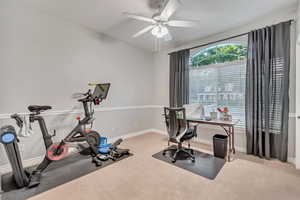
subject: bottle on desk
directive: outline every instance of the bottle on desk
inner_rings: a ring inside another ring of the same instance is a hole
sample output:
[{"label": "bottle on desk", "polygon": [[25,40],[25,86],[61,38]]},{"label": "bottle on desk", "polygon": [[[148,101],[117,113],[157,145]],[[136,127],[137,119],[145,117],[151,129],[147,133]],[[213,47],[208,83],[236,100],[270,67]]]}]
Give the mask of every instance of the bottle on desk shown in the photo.
[{"label": "bottle on desk", "polygon": [[217,120],[218,113],[214,111],[212,112],[210,112],[210,116],[212,120]]}]

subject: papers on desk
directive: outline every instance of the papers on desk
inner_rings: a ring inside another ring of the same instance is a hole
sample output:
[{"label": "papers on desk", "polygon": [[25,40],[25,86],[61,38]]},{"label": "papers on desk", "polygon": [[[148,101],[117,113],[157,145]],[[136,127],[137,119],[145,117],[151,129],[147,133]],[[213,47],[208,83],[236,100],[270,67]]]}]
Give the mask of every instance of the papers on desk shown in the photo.
[{"label": "papers on desk", "polygon": [[214,110],[211,105],[210,107],[206,106],[205,107],[201,104],[187,104],[183,106],[186,110],[186,115],[187,121],[190,121],[190,123],[210,124],[213,125],[226,125],[230,126],[238,124],[240,120],[236,119],[234,120],[226,121],[219,119],[215,119],[207,120],[205,116],[210,116],[208,115],[204,111],[208,112],[208,113]]},{"label": "papers on desk", "polygon": [[201,104],[187,104],[183,106],[186,110],[186,117],[189,118],[197,118],[197,119],[201,118],[201,119],[205,117],[205,115],[204,106]]}]

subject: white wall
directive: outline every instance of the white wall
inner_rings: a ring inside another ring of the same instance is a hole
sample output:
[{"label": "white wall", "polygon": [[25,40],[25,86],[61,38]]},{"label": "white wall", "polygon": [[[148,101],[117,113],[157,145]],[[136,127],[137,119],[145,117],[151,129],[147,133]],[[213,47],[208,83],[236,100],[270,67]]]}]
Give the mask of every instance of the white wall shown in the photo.
[{"label": "white wall", "polygon": [[[297,116],[300,116],[300,78],[299,80],[300,74],[300,1],[299,3],[298,9],[297,24],[297,28],[298,40],[296,52],[296,61],[297,65],[296,70],[297,68],[296,74],[297,78],[296,87],[296,110]],[[296,167],[300,169],[300,119],[297,119],[296,126]]]},{"label": "white wall", "polygon": [[[80,105],[70,96],[76,92],[85,92],[88,88],[87,82],[108,82],[112,83],[107,100],[103,103],[103,107],[122,107],[114,111],[96,113],[95,129],[99,130],[101,134],[110,137],[114,137],[151,128],[152,124],[152,110],[148,108],[132,109],[123,109],[124,106],[136,106],[151,105],[154,91],[152,83],[153,66],[152,68],[153,57],[151,53],[132,47],[124,43],[105,36],[61,18],[35,9],[17,0],[0,0],[0,89],[1,93],[0,104],[0,126],[7,124],[14,124],[12,120],[6,118],[8,113],[27,112],[27,106],[31,104],[47,104],[52,105],[54,111],[81,109]],[[75,118],[78,114],[55,115],[45,117],[50,130],[57,129],[56,141],[64,136],[76,124]],[[24,147],[23,157],[27,159],[41,155],[44,150],[40,133],[38,127],[34,126],[35,134],[30,138],[23,138],[20,145]],[[6,157],[1,144],[0,147],[0,165],[6,162]]]},{"label": "white wall", "polygon": [[[168,105],[169,75],[169,59],[168,52],[190,47],[201,44],[203,44],[226,38],[231,36],[240,34],[248,32],[255,29],[287,20],[295,18],[296,12],[296,8],[291,8],[289,9],[266,16],[263,18],[256,19],[254,22],[226,32],[214,35],[191,42],[177,47],[168,51],[164,52],[157,53],[155,56],[155,72],[156,92],[155,90],[156,99],[155,103],[158,105]],[[291,111],[289,134],[289,156],[290,161],[293,161],[295,154],[295,87],[296,83],[295,72],[295,51],[293,46],[292,51],[291,76],[290,103],[290,113]],[[218,133],[224,131],[218,128],[206,126],[199,127],[199,134],[200,140],[207,142],[211,142],[213,134]],[[236,146],[241,150],[245,151],[246,147],[246,141],[245,132],[242,130],[237,130],[236,135]],[[162,120],[156,120],[156,128],[163,130],[165,129]],[[157,119],[161,118],[161,110],[157,109],[156,111]],[[294,38],[295,34],[292,34],[292,38]]]},{"label": "white wall", "polygon": [[[74,105],[74,101],[69,97],[75,92],[84,92],[87,88],[88,81],[111,82],[112,86],[106,106],[145,105],[151,102],[150,94],[152,89],[148,83],[152,83],[152,79],[149,75],[152,71],[151,65],[152,61],[152,55],[139,49],[137,49],[126,44],[84,28],[78,25],[30,8],[14,0],[2,0],[0,7],[0,20],[1,30],[0,45],[1,82],[0,89],[6,94],[1,96],[0,113],[15,112],[25,111],[26,105],[33,104],[52,104],[56,110],[69,109]],[[139,94],[135,93],[139,90]],[[21,97],[21,100],[16,100]]]},{"label": "white wall", "polygon": [[[160,52],[154,56],[148,52],[132,47],[122,42],[118,41],[56,16],[37,10],[16,0],[0,0],[0,89],[1,93],[0,104],[0,126],[7,124],[15,124],[12,120],[8,119],[7,115],[15,112],[27,112],[26,107],[30,104],[48,104],[53,106],[53,110],[57,112],[45,117],[50,132],[57,129],[57,137],[53,140],[58,141],[76,124],[74,119],[78,114],[70,113],[70,111],[80,109],[80,104],[70,97],[73,93],[86,91],[88,82],[94,81],[101,82],[111,82],[112,86],[108,98],[104,103],[103,107],[113,107],[111,111],[97,111],[95,127],[101,134],[110,137],[114,137],[151,128],[164,130],[165,126],[161,115],[162,109],[144,105],[168,105],[169,89],[169,58],[166,52]],[[261,19],[254,23],[220,34],[198,40],[177,48],[178,49],[220,39],[288,19],[294,16],[294,10],[289,10],[284,12]],[[34,128],[35,132],[34,136],[29,138],[21,138],[22,155],[25,160],[42,155],[44,151],[40,131],[35,123]],[[199,134],[202,140],[210,141],[213,133],[221,132],[223,130],[210,127],[201,127]],[[245,141],[244,132],[239,132],[236,138],[239,149],[245,149]],[[6,156],[0,144],[0,165],[7,163]],[[293,143],[290,147],[294,149]]]}]

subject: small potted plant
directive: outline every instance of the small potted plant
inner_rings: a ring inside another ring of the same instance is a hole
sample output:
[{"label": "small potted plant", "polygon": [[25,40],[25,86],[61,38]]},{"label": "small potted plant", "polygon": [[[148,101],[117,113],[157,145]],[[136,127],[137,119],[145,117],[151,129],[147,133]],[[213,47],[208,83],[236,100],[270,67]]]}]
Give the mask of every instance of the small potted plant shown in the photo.
[{"label": "small potted plant", "polygon": [[219,111],[221,115],[220,119],[226,121],[230,121],[232,117],[231,116],[230,114],[229,116],[229,111],[228,107],[224,107],[223,109],[221,108],[216,109]]}]

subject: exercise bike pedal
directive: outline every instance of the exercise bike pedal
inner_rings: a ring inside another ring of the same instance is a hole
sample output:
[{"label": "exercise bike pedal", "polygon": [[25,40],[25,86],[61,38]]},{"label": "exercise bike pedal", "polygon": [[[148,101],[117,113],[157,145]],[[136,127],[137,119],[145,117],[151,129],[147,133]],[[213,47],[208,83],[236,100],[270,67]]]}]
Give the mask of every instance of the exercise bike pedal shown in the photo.
[{"label": "exercise bike pedal", "polygon": [[125,155],[129,155],[129,151],[131,150],[127,149],[122,149],[118,148],[120,149],[115,149],[113,152],[113,157],[118,158],[119,158]]},{"label": "exercise bike pedal", "polygon": [[102,161],[107,161],[110,157],[107,155],[97,155],[97,158],[101,160]]},{"label": "exercise bike pedal", "polygon": [[97,157],[93,157],[92,162],[96,164],[97,168],[98,167],[102,165],[102,161]]}]

